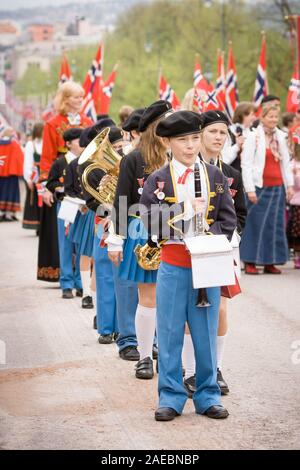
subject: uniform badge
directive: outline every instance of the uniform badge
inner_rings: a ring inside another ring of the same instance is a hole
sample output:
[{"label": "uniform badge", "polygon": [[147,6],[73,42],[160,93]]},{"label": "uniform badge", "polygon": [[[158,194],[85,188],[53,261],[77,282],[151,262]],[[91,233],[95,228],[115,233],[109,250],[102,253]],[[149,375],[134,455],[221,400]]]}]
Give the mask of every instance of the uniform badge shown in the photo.
[{"label": "uniform badge", "polygon": [[227,178],[229,189],[231,187],[234,181],[234,178]]},{"label": "uniform badge", "polygon": [[166,182],[157,182],[158,189],[155,192],[156,195],[159,200],[161,201],[165,199],[165,193],[163,191],[165,183]]},{"label": "uniform badge", "polygon": [[138,178],[137,180],[139,185],[138,194],[141,195],[142,195],[143,191],[144,182],[144,178]]},{"label": "uniform badge", "polygon": [[216,189],[216,193],[219,194],[223,194],[224,192],[224,188],[223,183],[215,183]]}]

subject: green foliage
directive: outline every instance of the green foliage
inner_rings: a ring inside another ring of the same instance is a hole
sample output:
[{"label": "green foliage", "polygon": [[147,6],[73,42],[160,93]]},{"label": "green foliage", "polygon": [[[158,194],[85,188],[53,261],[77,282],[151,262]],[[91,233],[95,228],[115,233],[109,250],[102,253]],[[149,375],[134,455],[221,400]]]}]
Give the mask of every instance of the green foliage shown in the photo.
[{"label": "green foliage", "polygon": [[[237,71],[240,100],[252,100],[257,66],[261,44],[260,24],[249,7],[241,1],[232,0],[225,3],[223,11],[220,2],[214,2],[208,9],[201,0],[157,0],[151,4],[135,6],[121,17],[114,32],[108,35],[105,41],[104,77],[107,77],[116,62],[120,62],[111,105],[111,114],[117,119],[118,110],[122,105],[127,104],[137,107],[149,104],[157,98],[158,73],[160,68],[181,100],[187,90],[193,86],[193,75],[195,56],[198,52],[202,69],[214,81],[216,77],[216,67],[217,49],[222,48],[222,43],[232,39]],[[267,31],[267,51],[269,86],[271,93],[278,95],[285,100],[292,69],[292,60],[290,55],[288,42],[278,29]],[[16,88],[17,93],[28,95],[28,87],[34,89],[38,93],[54,93],[57,85],[60,59],[53,63],[49,76],[37,72],[35,78],[29,69]],[[73,76],[76,81],[82,82],[99,45],[67,51],[68,58],[73,68]]]}]

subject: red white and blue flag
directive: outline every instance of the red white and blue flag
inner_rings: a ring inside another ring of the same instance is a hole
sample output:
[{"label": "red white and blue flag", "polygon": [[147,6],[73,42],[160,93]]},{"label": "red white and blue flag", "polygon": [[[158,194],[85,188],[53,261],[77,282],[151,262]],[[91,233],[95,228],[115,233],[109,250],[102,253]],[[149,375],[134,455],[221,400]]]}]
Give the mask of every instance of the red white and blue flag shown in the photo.
[{"label": "red white and blue flag", "polygon": [[228,57],[228,62],[226,78],[225,102],[225,109],[227,114],[230,119],[232,119],[235,110],[238,103],[238,97],[237,78],[236,69],[232,50],[232,46],[230,43]]},{"label": "red white and blue flag", "polygon": [[216,98],[218,101],[220,110],[225,110],[225,91],[226,85],[224,65],[224,58],[223,54],[219,49],[218,53],[217,62],[217,78],[215,86]]},{"label": "red white and blue flag", "polygon": [[161,100],[165,100],[170,102],[172,106],[173,109],[176,110],[180,109],[180,102],[175,92],[163,76],[164,75],[160,74],[159,83],[159,97]]},{"label": "red white and blue flag", "polygon": [[217,98],[217,95],[216,90],[211,90],[213,91],[207,92],[206,96],[205,105],[205,111],[214,110],[221,110],[219,102]]},{"label": "red white and blue flag", "polygon": [[200,89],[205,91],[206,92],[211,91],[213,90],[213,86],[207,81],[202,72],[201,66],[198,57],[196,57],[194,72],[194,88]]},{"label": "red white and blue flag", "polygon": [[287,98],[286,107],[286,111],[294,113],[300,108],[300,79],[297,64],[295,64],[293,75],[291,79],[288,91]]},{"label": "red white and blue flag", "polygon": [[100,45],[97,51],[96,56],[85,78],[83,85],[84,90],[85,94],[82,111],[85,114],[95,121],[97,118],[97,113],[100,113],[100,107],[101,91],[103,84],[102,78],[103,68],[103,47],[104,46]]},{"label": "red white and blue flag", "polygon": [[62,84],[68,81],[72,80],[72,75],[70,67],[66,56],[65,54],[62,58],[61,67],[60,66],[59,84]]},{"label": "red white and blue flag", "polygon": [[112,94],[116,79],[117,64],[116,64],[113,70],[104,84],[101,91],[100,98],[100,102],[98,114],[109,114],[110,101],[112,97]]},{"label": "red white and blue flag", "polygon": [[262,100],[268,93],[267,75],[266,70],[266,40],[265,36],[263,36],[260,56],[257,71],[255,85],[253,100],[255,106],[258,110],[261,105]]},{"label": "red white and blue flag", "polygon": [[197,88],[194,88],[193,103],[193,108],[195,111],[200,113],[200,114],[204,112],[204,107],[203,96],[202,98]]}]

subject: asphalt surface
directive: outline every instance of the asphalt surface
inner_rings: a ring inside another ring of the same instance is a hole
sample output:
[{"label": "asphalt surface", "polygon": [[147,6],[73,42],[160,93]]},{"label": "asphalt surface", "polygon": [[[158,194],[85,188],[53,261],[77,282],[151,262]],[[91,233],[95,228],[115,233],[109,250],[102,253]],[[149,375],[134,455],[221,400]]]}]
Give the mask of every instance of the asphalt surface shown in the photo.
[{"label": "asphalt surface", "polygon": [[230,394],[222,399],[230,414],[229,419],[222,421],[213,420],[195,414],[192,402],[188,402],[182,416],[167,424],[154,421],[154,413],[157,403],[157,377],[149,381],[137,380],[134,375],[134,363],[121,360],[115,345],[98,345],[96,331],[92,329],[94,310],[82,310],[80,298],[62,300],[59,286],[36,281],[37,248],[38,240],[33,231],[21,229],[21,222],[0,223],[1,260],[0,287],[0,449],[167,449],[299,449],[300,420],[300,271],[294,270],[291,261],[284,267],[282,275],[242,276],[242,294],[229,302],[230,329],[225,354],[223,373],[230,387]]}]

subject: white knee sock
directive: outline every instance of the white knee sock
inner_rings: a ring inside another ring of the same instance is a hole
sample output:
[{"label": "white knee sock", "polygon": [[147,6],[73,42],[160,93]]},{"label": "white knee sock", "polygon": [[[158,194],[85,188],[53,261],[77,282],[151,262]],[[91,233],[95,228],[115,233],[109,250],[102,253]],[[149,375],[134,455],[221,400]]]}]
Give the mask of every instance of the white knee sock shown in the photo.
[{"label": "white knee sock", "polygon": [[195,361],[194,348],[191,336],[190,334],[185,334],[184,337],[183,351],[182,352],[183,367],[185,370],[185,379],[189,378],[195,374]]},{"label": "white knee sock", "polygon": [[225,344],[225,343],[227,335],[226,333],[224,336],[217,336],[217,368],[221,369],[222,370],[223,359]]},{"label": "white knee sock", "polygon": [[138,350],[140,354],[140,360],[148,357],[152,358],[152,353],[153,343],[156,325],[156,308],[152,308],[141,306],[143,305],[138,304],[136,312],[135,323],[136,333],[138,345]]},{"label": "white knee sock", "polygon": [[91,296],[91,288],[90,290],[91,279],[90,270],[86,271],[80,271],[81,280],[82,284],[83,292],[83,297],[90,296]]}]

